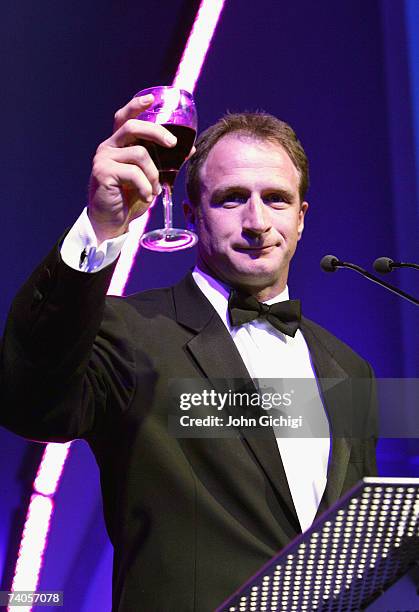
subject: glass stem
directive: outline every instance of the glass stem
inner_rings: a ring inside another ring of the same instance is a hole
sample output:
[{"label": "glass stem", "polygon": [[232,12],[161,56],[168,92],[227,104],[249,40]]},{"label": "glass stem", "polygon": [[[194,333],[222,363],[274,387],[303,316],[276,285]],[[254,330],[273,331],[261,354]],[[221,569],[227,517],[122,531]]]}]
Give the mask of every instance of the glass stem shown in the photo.
[{"label": "glass stem", "polygon": [[172,195],[172,191],[170,186],[165,182],[162,186],[163,192],[164,217],[165,230],[171,230],[173,226]]}]

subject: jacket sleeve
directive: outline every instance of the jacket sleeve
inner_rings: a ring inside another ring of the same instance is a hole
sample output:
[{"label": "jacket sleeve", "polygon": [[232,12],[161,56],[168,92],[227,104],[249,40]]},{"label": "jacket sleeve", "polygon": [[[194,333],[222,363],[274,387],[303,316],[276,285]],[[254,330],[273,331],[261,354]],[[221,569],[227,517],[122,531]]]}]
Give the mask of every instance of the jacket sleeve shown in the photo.
[{"label": "jacket sleeve", "polygon": [[129,404],[135,385],[134,350],[123,319],[112,304],[106,304],[106,293],[115,264],[93,274],[79,272],[67,266],[61,259],[57,245],[40,266],[34,272],[16,296],[10,311],[1,348],[1,387],[0,424],[23,437],[43,441],[64,441],[87,436],[102,426],[111,411],[124,410]]}]

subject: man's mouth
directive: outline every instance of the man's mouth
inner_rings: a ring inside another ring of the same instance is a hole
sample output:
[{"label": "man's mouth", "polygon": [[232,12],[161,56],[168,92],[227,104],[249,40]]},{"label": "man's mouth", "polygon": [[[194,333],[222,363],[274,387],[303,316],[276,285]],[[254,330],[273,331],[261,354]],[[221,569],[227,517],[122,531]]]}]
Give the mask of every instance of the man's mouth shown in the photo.
[{"label": "man's mouth", "polygon": [[261,245],[247,246],[249,245],[244,246],[240,246],[236,247],[236,250],[242,252],[247,252],[251,254],[255,254],[259,253],[268,252],[276,247],[276,245],[268,244],[270,245]]}]

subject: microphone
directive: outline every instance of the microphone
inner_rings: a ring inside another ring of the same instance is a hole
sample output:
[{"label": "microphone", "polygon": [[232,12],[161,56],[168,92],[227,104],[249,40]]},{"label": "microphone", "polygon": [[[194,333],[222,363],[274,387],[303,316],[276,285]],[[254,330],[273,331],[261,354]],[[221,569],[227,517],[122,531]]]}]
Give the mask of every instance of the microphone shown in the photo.
[{"label": "microphone", "polygon": [[321,259],[320,264],[321,268],[326,272],[333,272],[337,271],[338,268],[341,263],[335,256],[331,255],[326,255]]},{"label": "microphone", "polygon": [[406,267],[415,269],[419,269],[419,265],[414,263],[395,262],[391,259],[387,257],[380,257],[375,260],[373,264],[374,270],[382,274],[390,273],[395,268],[399,268]]},{"label": "microphone", "polygon": [[339,268],[345,268],[353,270],[370,280],[376,283],[399,296],[404,298],[416,305],[419,305],[419,300],[403,291],[383,281],[357,265],[349,262],[340,261],[335,255],[326,255],[321,259],[320,266],[326,272],[334,272]]}]

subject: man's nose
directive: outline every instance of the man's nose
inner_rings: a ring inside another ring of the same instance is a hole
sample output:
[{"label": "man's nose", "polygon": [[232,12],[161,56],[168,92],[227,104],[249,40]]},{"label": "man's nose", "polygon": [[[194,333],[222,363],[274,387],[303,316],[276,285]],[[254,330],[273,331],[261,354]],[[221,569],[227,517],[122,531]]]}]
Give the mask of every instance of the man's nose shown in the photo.
[{"label": "man's nose", "polygon": [[271,228],[271,222],[268,208],[259,196],[252,196],[247,203],[242,227],[244,232],[254,235],[260,235],[268,232]]}]

